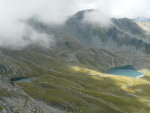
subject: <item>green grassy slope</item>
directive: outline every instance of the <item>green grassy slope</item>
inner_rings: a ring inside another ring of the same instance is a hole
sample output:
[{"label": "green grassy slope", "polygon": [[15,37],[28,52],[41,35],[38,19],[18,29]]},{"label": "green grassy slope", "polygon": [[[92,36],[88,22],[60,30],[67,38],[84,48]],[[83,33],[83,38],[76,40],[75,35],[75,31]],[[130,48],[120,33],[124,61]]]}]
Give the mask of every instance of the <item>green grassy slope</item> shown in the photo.
[{"label": "green grassy slope", "polygon": [[[101,73],[99,74],[104,75],[99,77],[93,76],[88,75],[89,69],[88,69],[87,73],[82,67],[80,71],[74,70],[71,69],[73,68],[67,68],[66,66],[66,70],[62,70],[57,72],[51,71],[49,71],[36,79],[31,83],[19,83],[20,86],[32,97],[36,99],[44,101],[49,105],[56,107],[69,112],[78,113],[133,113],[149,113],[150,109],[150,90],[148,90],[150,87],[150,83],[147,81],[140,79],[118,76],[108,75]],[[96,74],[94,73],[98,71],[90,71],[90,74]]]},{"label": "green grassy slope", "polygon": [[[112,66],[119,66],[121,59],[114,55],[103,50],[96,50],[90,49],[79,51],[74,50],[72,54],[76,53],[76,55],[71,58],[72,50],[47,50],[37,49],[35,50],[29,49],[22,51],[2,51],[4,56],[0,56],[2,58],[7,59],[7,63],[1,61],[1,65],[8,68],[4,74],[10,78],[18,76],[30,76],[35,78],[31,83],[17,83],[25,92],[35,99],[43,101],[48,105],[61,109],[65,111],[76,113],[149,113],[150,109],[150,89],[150,81],[143,79],[139,79],[127,77],[108,75],[99,71],[108,68]],[[90,75],[102,75],[99,77]],[[12,72],[8,70],[14,70]]]}]

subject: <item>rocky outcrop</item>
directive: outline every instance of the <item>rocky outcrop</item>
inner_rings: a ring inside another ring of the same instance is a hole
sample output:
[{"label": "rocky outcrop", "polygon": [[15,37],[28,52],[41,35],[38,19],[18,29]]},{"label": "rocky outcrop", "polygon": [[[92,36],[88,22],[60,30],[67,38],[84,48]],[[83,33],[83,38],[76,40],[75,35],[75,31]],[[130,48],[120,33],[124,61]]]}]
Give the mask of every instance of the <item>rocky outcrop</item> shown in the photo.
[{"label": "rocky outcrop", "polygon": [[0,113],[30,113],[36,112],[37,113],[63,113],[63,111],[60,111],[55,108],[53,108],[49,106],[48,106],[44,103],[43,102],[39,102],[35,100],[28,95],[21,89],[16,85],[14,84],[13,86],[7,78],[1,75],[0,76]]}]

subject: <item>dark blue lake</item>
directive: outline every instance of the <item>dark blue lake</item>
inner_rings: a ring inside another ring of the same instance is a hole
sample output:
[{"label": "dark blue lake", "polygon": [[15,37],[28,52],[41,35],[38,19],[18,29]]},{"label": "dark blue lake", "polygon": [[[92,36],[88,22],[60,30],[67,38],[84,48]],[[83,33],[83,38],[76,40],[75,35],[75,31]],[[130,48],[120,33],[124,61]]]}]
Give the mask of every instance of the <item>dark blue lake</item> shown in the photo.
[{"label": "dark blue lake", "polygon": [[119,67],[109,69],[104,72],[106,73],[116,75],[126,76],[135,77],[133,78],[138,78],[144,75],[144,74],[137,71],[133,66],[129,65],[125,66]]},{"label": "dark blue lake", "polygon": [[11,78],[10,81],[15,82],[31,82],[32,80],[32,78],[30,77],[18,77],[14,78]]}]

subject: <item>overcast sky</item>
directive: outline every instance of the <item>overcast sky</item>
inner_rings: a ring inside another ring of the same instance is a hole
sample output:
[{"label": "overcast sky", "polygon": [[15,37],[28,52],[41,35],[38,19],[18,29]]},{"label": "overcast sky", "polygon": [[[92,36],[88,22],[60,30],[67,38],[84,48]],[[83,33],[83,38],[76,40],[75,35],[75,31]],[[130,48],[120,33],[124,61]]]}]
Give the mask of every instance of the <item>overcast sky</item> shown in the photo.
[{"label": "overcast sky", "polygon": [[47,21],[55,22],[56,21],[57,23],[62,21],[67,17],[71,15],[80,10],[89,9],[94,8],[92,9],[97,9],[109,16],[118,17],[126,17],[133,18],[141,16],[146,17],[150,17],[150,9],[149,4],[150,6],[150,0],[0,0],[0,24],[2,23],[6,23],[20,19],[26,19],[32,16],[38,16],[43,19]]},{"label": "overcast sky", "polygon": [[118,17],[126,17],[133,18],[141,16],[148,17],[150,17],[150,9],[149,4],[150,6],[150,0],[0,0],[0,46],[4,46],[15,45],[18,43],[25,41],[21,38],[24,32],[25,26],[19,23],[18,21],[21,20],[25,20],[33,16],[37,16],[41,18],[43,20],[50,23],[50,22],[55,23],[60,23],[62,22],[69,16],[80,10],[89,9],[97,9],[109,16]]},{"label": "overcast sky", "polygon": [[80,10],[92,8],[100,10],[108,15],[110,15],[120,17],[131,17],[129,18],[140,16],[145,16],[150,17],[150,9],[149,4],[150,6],[150,0],[0,0],[0,18],[9,18],[14,19],[19,17],[22,18],[28,18],[29,16],[38,15],[46,19],[57,19],[58,17],[62,17],[62,19],[66,16],[70,15]]}]

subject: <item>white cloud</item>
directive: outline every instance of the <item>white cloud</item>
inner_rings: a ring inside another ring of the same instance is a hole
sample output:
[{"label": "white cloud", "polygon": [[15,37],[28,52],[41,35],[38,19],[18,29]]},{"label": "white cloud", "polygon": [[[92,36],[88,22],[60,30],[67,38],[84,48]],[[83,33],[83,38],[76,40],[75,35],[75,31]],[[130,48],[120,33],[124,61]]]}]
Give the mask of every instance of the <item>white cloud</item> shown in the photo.
[{"label": "white cloud", "polygon": [[110,17],[107,16],[101,12],[96,10],[92,11],[90,11],[85,13],[84,17],[83,22],[88,23],[93,23],[99,25],[103,27],[109,27],[111,25],[111,21]]},{"label": "white cloud", "polygon": [[24,46],[32,45],[36,45],[43,48],[47,48],[47,49],[53,46],[54,46],[55,42],[54,36],[53,35],[49,35],[42,33],[37,32],[32,29],[33,28],[28,27],[25,33],[26,33],[26,36],[23,38]]},{"label": "white cloud", "polygon": [[[39,47],[46,48],[52,48],[50,47],[54,46],[55,42],[54,36],[52,35],[53,34],[49,35],[42,33],[40,33],[34,30],[31,27],[27,26],[23,25],[25,24],[20,24],[20,27],[18,24],[17,27],[19,29],[15,29],[11,27],[10,29],[4,29],[8,31],[3,31],[3,35],[0,36],[0,47],[7,48],[13,50],[21,50],[26,47],[31,45],[35,45]],[[5,33],[7,34],[4,34]]]}]

